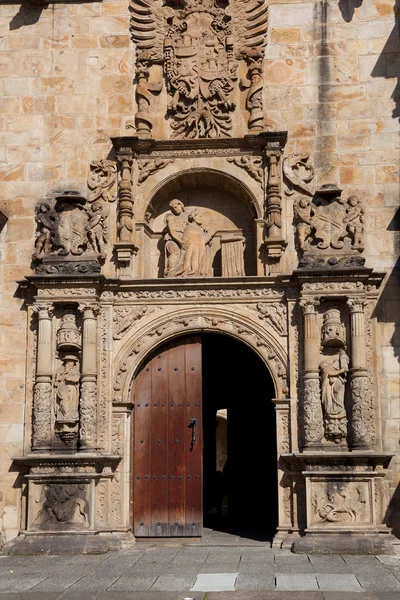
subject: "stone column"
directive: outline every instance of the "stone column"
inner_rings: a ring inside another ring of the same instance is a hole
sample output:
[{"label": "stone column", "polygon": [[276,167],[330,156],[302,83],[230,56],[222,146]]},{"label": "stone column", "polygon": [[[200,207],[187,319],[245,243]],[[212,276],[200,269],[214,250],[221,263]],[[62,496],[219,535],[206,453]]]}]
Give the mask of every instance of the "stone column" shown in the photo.
[{"label": "stone column", "polygon": [[350,376],[351,398],[352,436],[352,449],[373,449],[375,440],[375,416],[373,392],[366,360],[366,337],[365,326],[364,301],[360,299],[349,299],[347,303],[350,309],[351,325],[351,363]]},{"label": "stone column", "polygon": [[278,261],[286,245],[282,235],[282,201],[281,178],[281,162],[282,150],[267,151],[266,155],[268,160],[268,173],[266,205],[266,237],[265,242],[268,258]]},{"label": "stone column", "polygon": [[303,384],[303,415],[305,447],[309,449],[314,448],[320,448],[324,434],[319,373],[318,366],[319,360],[320,332],[318,331],[316,307],[319,305],[319,299],[313,298],[307,298],[300,301],[304,316],[304,361]]},{"label": "stone column", "polygon": [[133,257],[138,250],[134,243],[135,230],[134,213],[134,200],[132,194],[132,176],[133,154],[129,148],[124,152],[120,152],[118,156],[118,160],[120,175],[118,186],[118,222],[117,226],[118,234],[118,241],[114,246],[117,258],[119,269],[119,277],[125,279],[131,279],[133,274],[131,266]]},{"label": "stone column", "polygon": [[37,346],[36,375],[33,398],[33,415],[32,419],[33,423],[32,448],[33,452],[48,452],[52,447],[53,436],[52,425],[52,366],[53,362],[52,349],[52,325],[53,305],[35,305],[34,310],[38,316],[38,333]]},{"label": "stone column", "polygon": [[80,451],[89,452],[95,451],[97,447],[96,425],[97,421],[97,321],[98,307],[95,305],[80,305],[78,309],[82,312],[83,324],[82,359],[80,397]]}]

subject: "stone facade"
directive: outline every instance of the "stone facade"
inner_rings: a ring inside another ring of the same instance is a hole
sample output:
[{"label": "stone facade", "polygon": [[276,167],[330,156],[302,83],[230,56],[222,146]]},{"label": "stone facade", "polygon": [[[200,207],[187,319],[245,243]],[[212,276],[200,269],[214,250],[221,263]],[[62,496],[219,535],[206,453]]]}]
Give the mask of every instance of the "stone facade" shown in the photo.
[{"label": "stone facade", "polygon": [[399,378],[398,221],[399,190],[398,85],[400,54],[399,27],[390,0],[305,2],[298,0],[111,0],[6,3],[0,7],[0,276],[1,280],[0,529],[3,542],[22,534],[101,532],[129,537],[130,527],[132,384],[142,362],[160,343],[191,332],[216,332],[242,340],[262,358],[274,379],[277,420],[279,498],[278,546],[306,531],[305,545],[350,532],[381,540],[400,536]]}]

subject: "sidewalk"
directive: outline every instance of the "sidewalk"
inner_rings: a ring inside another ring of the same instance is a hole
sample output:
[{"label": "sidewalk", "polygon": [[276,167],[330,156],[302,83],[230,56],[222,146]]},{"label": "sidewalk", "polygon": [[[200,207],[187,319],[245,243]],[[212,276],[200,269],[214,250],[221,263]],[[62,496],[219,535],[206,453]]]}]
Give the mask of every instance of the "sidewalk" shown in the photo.
[{"label": "sidewalk", "polygon": [[256,542],[243,545],[207,545],[203,542],[199,544],[192,543],[138,544],[133,549],[101,555],[8,557],[0,556],[0,600],[182,600],[189,598],[199,600],[400,600],[400,556],[356,556],[294,555],[287,551],[274,551],[265,543]]}]

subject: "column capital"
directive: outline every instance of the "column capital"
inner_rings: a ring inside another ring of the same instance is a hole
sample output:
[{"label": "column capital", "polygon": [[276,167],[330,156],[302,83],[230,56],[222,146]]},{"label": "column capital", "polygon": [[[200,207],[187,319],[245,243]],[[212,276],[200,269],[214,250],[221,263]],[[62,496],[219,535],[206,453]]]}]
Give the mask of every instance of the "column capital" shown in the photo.
[{"label": "column capital", "polygon": [[78,305],[78,309],[79,311],[82,315],[83,319],[96,319],[100,311],[100,308],[98,304],[88,303],[82,303]]},{"label": "column capital", "polygon": [[366,302],[364,299],[360,298],[348,298],[347,301],[347,305],[348,305],[350,309],[350,313],[364,313],[365,305],[366,307]]},{"label": "column capital", "polygon": [[39,304],[35,304],[33,307],[33,313],[37,315],[39,320],[46,319],[50,321],[54,313],[54,305],[52,304],[41,303]]},{"label": "column capital", "polygon": [[316,310],[320,303],[320,298],[316,297],[311,297],[309,298],[302,298],[300,301],[300,306],[302,309],[304,316],[316,314]]}]

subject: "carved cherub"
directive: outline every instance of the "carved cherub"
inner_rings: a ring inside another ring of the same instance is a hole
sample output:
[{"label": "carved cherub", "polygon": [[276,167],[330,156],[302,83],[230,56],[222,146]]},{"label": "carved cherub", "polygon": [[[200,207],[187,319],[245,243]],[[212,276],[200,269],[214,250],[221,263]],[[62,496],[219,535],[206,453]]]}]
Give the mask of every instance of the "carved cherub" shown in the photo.
[{"label": "carved cherub", "polygon": [[364,241],[363,237],[364,231],[364,210],[362,202],[357,196],[353,195],[348,198],[348,207],[346,210],[346,214],[344,221],[347,227],[347,231],[350,235],[353,247],[359,250],[364,250]]}]

